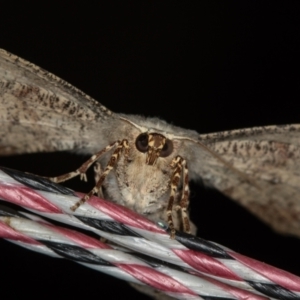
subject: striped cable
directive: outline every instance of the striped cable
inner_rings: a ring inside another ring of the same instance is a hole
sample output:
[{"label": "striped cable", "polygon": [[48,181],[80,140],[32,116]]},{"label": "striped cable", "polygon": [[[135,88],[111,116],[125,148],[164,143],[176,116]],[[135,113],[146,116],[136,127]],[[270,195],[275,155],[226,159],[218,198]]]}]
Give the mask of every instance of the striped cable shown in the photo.
[{"label": "striped cable", "polygon": [[[18,212],[10,213],[3,209],[1,211],[1,237],[5,238],[28,248],[54,256],[58,255],[78,262],[131,282],[147,284],[168,294],[178,299],[226,299],[300,299],[300,278],[289,273],[248,258],[222,246],[178,231],[175,240],[171,240],[164,224],[156,225],[148,220],[125,208],[104,200],[93,197],[85,204],[81,206],[73,213],[69,208],[81,198],[82,194],[76,193],[67,188],[60,186],[40,177],[4,168],[0,169],[0,195],[1,199],[18,205],[38,215],[68,224],[78,228],[89,230],[112,242],[116,245],[130,249],[122,252],[109,245],[76,232],[52,225],[35,216]],[[31,237],[30,232],[43,232],[42,237],[51,236],[50,240],[42,239],[39,235]],[[35,229],[27,232],[27,228],[32,228],[36,225]],[[115,255],[108,254],[111,250]],[[70,253],[76,253],[73,257]]]}]

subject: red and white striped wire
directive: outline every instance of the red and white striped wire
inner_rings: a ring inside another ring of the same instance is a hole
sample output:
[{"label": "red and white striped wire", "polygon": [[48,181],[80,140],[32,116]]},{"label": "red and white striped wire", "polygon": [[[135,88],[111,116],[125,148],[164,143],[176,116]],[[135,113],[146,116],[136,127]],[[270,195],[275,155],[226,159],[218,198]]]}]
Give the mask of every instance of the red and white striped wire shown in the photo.
[{"label": "red and white striped wire", "polygon": [[[40,216],[71,225],[75,227],[91,231],[120,246],[130,250],[121,251],[115,249],[121,249],[87,236],[81,233],[64,228],[55,226],[36,216],[27,213],[13,212],[4,209],[0,209],[0,237],[7,239],[24,247],[53,256],[71,259],[92,268],[131,282],[146,284],[162,291],[178,299],[203,299],[207,298],[240,299],[300,299],[300,278],[287,272],[278,269],[244,256],[222,246],[184,233],[177,232],[175,240],[170,239],[169,234],[163,224],[157,225],[128,209],[107,201],[93,197],[74,212],[69,208],[80,199],[82,195],[37,176],[26,174],[1,167],[0,174],[0,198],[5,201],[13,203]],[[167,262],[158,262],[157,259]]]}]

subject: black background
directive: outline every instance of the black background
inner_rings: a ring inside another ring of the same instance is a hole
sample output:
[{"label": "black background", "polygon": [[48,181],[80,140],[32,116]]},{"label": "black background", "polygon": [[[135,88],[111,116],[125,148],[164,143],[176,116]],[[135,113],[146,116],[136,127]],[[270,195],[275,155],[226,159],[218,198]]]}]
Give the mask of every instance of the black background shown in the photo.
[{"label": "black background", "polygon": [[[160,117],[179,126],[196,130],[201,133],[261,125],[300,123],[299,24],[299,1],[198,1],[165,1],[99,1],[94,5],[66,1],[62,4],[50,1],[35,5],[7,3],[0,6],[0,47],[28,60],[48,70],[84,91],[115,112],[129,113]],[[35,299],[43,295],[36,290],[38,285],[48,297],[93,297],[111,299],[118,297],[135,296],[142,300],[147,298],[139,295],[124,282],[64,260],[54,259],[26,250],[0,239],[1,297],[15,299],[25,295]],[[224,245],[241,253],[300,275],[299,257],[300,241],[294,238],[279,236],[232,201],[215,191],[205,189],[192,183],[191,209],[192,218],[198,227],[198,235]],[[53,176],[75,169],[84,159],[71,154],[37,154],[8,158],[0,158],[0,165],[6,166],[43,175]],[[77,181],[68,185],[77,190],[86,191],[90,188]]]}]

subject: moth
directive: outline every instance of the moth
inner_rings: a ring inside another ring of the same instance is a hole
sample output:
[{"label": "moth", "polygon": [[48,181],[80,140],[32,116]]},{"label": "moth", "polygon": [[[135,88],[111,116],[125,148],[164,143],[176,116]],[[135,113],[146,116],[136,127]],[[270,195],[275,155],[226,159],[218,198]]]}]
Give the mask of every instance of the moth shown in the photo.
[{"label": "moth", "polygon": [[206,186],[217,189],[245,207],[280,233],[300,236],[300,193],[299,180],[300,176],[299,125],[287,125],[260,127],[204,134],[174,126],[156,118],[148,118],[136,115],[116,114],[68,83],[48,72],[2,49],[0,55],[0,155],[7,155],[37,152],[70,151],[91,155],[91,159],[77,171],[55,178],[58,182],[77,175],[84,176],[85,171],[93,162],[98,162],[96,172],[97,183],[91,194],[102,190],[105,198],[125,206],[141,214],[154,221],[163,220],[169,223],[172,230],[179,229],[196,234],[196,227],[189,221],[188,202],[188,181],[201,179]]},{"label": "moth", "polygon": [[[58,182],[79,175],[84,177],[86,169],[96,162],[95,172],[96,188],[89,193],[102,192],[105,198],[125,206],[145,216],[153,221],[163,220],[169,223],[171,230],[179,229],[196,234],[196,226],[189,220],[188,203],[189,190],[188,185],[189,180],[201,180],[208,187],[215,188],[244,206],[278,232],[300,236],[299,155],[299,125],[270,126],[204,134],[174,126],[160,119],[114,113],[90,97],[68,83],[48,72],[4,50],[0,50],[0,155],[13,155],[38,152],[71,151],[92,156],[89,160],[77,170],[51,179]],[[171,299],[151,289],[134,285],[137,289],[159,299]]]}]

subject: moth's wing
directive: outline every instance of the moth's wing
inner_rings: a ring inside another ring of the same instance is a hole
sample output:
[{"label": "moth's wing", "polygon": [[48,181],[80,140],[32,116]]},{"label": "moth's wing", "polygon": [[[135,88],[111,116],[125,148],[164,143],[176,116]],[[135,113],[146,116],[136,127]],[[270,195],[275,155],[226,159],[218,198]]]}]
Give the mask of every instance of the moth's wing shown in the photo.
[{"label": "moth's wing", "polygon": [[201,177],[206,185],[213,187],[235,200],[279,232],[286,234],[291,234],[300,237],[300,124],[290,125],[261,127],[223,132],[204,135],[200,135],[198,140],[190,145],[188,156],[191,161],[190,166],[192,178]]},{"label": "moth's wing", "polygon": [[12,54],[0,49],[0,155],[7,155],[42,151],[47,152],[62,150],[77,150],[82,152],[91,153],[98,151],[113,141],[123,138],[128,124],[123,122],[118,115],[113,113],[93,99],[71,85],[52,74]]}]

